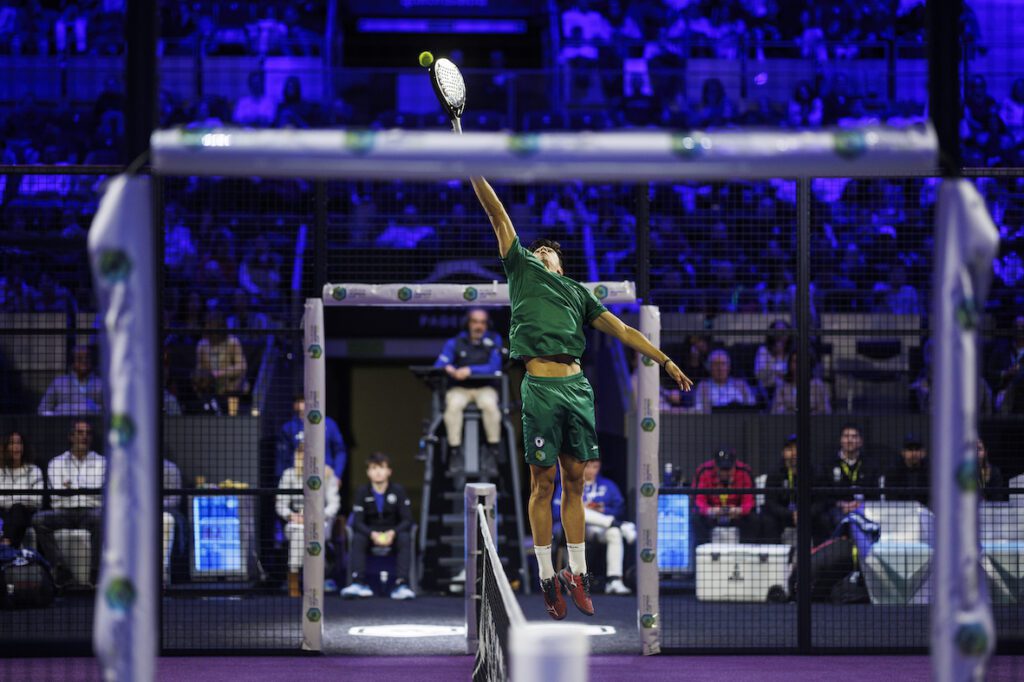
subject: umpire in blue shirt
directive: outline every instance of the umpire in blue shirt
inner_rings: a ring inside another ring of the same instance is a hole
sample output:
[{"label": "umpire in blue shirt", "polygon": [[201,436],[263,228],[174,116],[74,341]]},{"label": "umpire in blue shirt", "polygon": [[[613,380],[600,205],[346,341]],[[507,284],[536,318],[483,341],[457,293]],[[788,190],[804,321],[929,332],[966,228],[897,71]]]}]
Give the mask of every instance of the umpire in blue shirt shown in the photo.
[{"label": "umpire in blue shirt", "polygon": [[[482,459],[485,468],[494,469],[501,432],[501,416],[499,396],[494,384],[495,374],[501,370],[502,356],[501,352],[502,342],[501,337],[490,329],[489,313],[478,308],[469,310],[464,319],[464,330],[446,342],[434,365],[437,369],[443,367],[449,376],[449,387],[446,394],[444,418],[449,446],[458,452],[462,445],[464,409],[471,403],[475,403],[481,411],[483,426],[487,444],[487,451]],[[456,469],[461,458],[456,451],[449,460]]]}]

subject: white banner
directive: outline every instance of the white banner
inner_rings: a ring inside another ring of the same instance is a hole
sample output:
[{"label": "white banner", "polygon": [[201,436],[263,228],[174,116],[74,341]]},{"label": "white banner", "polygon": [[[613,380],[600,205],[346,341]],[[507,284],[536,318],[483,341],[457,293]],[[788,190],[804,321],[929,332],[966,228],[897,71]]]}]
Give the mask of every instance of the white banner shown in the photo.
[{"label": "white banner", "polygon": [[151,137],[155,170],[163,174],[375,179],[439,179],[484,175],[491,178],[525,182],[579,180],[619,181],[726,178],[815,177],[844,177],[885,171],[897,175],[932,173],[937,169],[938,139],[930,125],[919,124],[901,128],[875,126],[798,131],[745,129],[701,131],[638,130],[525,133],[469,131],[457,136],[446,130],[256,130],[228,128],[158,130]]},{"label": "white banner", "polygon": [[[660,649],[659,575],[657,558],[658,546],[658,509],[659,419],[659,378],[660,366],[642,355],[637,371],[638,375],[636,433],[637,442],[636,481],[639,493],[637,500],[637,568],[638,626],[644,655],[659,654]],[[645,305],[640,307],[639,329],[655,347],[660,347],[660,312],[656,306]]]},{"label": "white banner", "polygon": [[304,540],[302,621],[303,625],[303,649],[317,651],[322,650],[324,595],[324,556],[326,545],[324,514],[325,508],[325,425],[326,410],[325,347],[323,324],[323,304],[320,299],[306,299],[303,319],[304,337],[304,383],[306,415],[304,420],[303,501]]},{"label": "white banner", "polygon": [[[357,283],[325,284],[323,288],[323,302],[329,306],[399,306],[505,306],[510,304],[507,283],[492,282],[477,284],[430,284],[416,283],[364,284]],[[605,304],[634,303],[636,299],[635,284],[630,281],[614,282],[589,282],[580,284],[590,289],[598,300]]]},{"label": "white banner", "polygon": [[106,680],[132,682],[154,680],[158,641],[156,615],[160,548],[158,526],[159,497],[154,494],[162,468],[157,447],[157,387],[155,367],[160,360],[156,335],[156,274],[159,270],[153,256],[150,178],[120,175],[110,180],[88,235],[88,248],[94,284],[105,329],[105,383],[109,404],[110,426],[106,451],[108,458],[101,571],[96,596],[93,641]]},{"label": "white banner", "polygon": [[981,545],[978,530],[977,396],[978,378],[978,347],[976,331],[991,281],[992,263],[998,251],[999,235],[975,186],[965,180],[945,180],[940,187],[937,211],[937,233],[934,263],[932,316],[934,402],[931,423],[931,441],[933,449],[932,482],[935,517],[935,544],[931,638],[931,659],[934,679],[940,682],[984,681],[987,661],[994,648],[995,635],[984,572],[981,568]]}]

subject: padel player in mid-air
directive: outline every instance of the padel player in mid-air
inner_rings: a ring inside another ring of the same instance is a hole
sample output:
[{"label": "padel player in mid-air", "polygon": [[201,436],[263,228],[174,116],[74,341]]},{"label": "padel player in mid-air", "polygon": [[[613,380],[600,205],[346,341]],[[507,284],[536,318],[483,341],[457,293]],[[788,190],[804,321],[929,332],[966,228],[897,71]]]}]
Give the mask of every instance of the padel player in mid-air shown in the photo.
[{"label": "padel player in mid-air", "polygon": [[[488,182],[482,178],[472,178],[473,188],[493,226],[508,279],[512,314],[510,334],[511,354],[525,361],[526,373],[521,387],[523,433],[526,459],[531,468],[530,523],[547,612],[557,621],[566,617],[566,604],[561,592],[563,585],[578,609],[586,615],[594,615],[590,594],[591,578],[586,566],[584,509],[582,499],[586,461],[599,458],[593,390],[578,364],[585,348],[584,324],[589,324],[660,364],[682,390],[691,390],[692,382],[668,356],[650,343],[646,337],[608,311],[587,288],[564,275],[559,243],[548,240],[537,240],[527,249],[523,247],[503,206]],[[555,575],[552,560],[552,496],[555,485],[555,463],[561,466],[562,490],[561,519],[567,541],[569,568]]]}]

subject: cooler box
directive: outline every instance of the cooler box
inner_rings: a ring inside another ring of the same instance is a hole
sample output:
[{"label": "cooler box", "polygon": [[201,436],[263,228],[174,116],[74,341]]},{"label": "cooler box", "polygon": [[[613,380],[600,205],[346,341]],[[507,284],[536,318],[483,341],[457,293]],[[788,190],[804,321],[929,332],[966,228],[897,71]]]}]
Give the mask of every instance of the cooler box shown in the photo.
[{"label": "cooler box", "polygon": [[729,544],[707,543],[696,548],[696,596],[699,601],[767,602],[770,589],[777,586],[786,594],[790,570],[789,561],[792,549],[789,545],[767,544]]}]

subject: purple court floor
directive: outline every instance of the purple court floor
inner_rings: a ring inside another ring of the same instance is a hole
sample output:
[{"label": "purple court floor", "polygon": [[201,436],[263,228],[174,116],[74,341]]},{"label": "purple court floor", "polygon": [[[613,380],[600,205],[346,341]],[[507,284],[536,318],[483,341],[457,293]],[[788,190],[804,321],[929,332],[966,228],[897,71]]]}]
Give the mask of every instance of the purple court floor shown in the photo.
[{"label": "purple court floor", "polygon": [[[597,682],[618,682],[625,679],[707,681],[746,679],[768,682],[816,682],[820,680],[863,682],[876,681],[925,682],[931,678],[928,658],[924,656],[662,656],[646,657],[620,655],[590,657],[590,680]],[[381,657],[337,656],[275,657],[172,657],[160,659],[158,679],[162,682],[194,682],[317,679],[348,680],[371,679],[375,682],[443,682],[469,678],[473,660],[464,656],[395,656]],[[26,681],[56,679],[74,681],[99,679],[93,659],[0,659],[0,679]],[[988,678],[989,682],[1007,682],[1024,679],[1024,656],[995,658]]]}]

